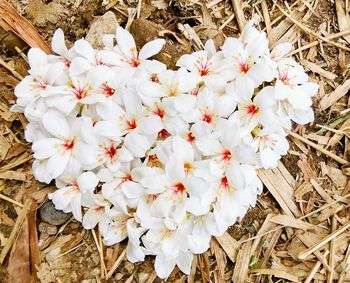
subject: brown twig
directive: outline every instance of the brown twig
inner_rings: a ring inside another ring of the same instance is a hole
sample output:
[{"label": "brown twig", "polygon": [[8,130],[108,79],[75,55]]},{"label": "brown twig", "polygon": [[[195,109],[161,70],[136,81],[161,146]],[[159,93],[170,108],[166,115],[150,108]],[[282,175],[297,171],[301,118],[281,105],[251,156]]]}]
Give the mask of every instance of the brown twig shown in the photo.
[{"label": "brown twig", "polygon": [[6,30],[10,30],[22,39],[31,47],[36,47],[41,49],[47,53],[52,53],[51,47],[46,43],[32,24],[17,12],[17,10],[9,3],[5,0],[0,0],[0,25]]}]

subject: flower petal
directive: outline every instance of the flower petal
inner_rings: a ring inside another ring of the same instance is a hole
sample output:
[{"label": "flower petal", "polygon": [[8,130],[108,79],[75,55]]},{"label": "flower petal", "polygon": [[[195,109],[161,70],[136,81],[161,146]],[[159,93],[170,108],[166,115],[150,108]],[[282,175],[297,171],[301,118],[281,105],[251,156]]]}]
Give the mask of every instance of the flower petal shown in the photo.
[{"label": "flower petal", "polygon": [[144,60],[147,59],[160,52],[160,51],[166,43],[164,39],[156,39],[145,44],[142,48],[139,53],[139,58],[140,60]]}]

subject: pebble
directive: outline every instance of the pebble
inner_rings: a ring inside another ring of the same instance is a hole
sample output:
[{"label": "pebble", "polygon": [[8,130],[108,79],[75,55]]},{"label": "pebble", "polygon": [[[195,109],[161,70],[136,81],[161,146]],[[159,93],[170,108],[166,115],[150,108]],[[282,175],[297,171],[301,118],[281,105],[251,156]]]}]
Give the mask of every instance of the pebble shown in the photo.
[{"label": "pebble", "polygon": [[91,271],[91,275],[95,276],[99,276],[100,274],[100,269],[99,268],[95,268]]},{"label": "pebble", "polygon": [[149,277],[150,276],[149,273],[141,272],[142,273],[138,273],[137,276],[137,282],[140,283],[145,283]]},{"label": "pebble", "polygon": [[122,279],[124,275],[121,273],[117,273],[114,277],[114,279],[119,280],[121,280]]},{"label": "pebble", "polygon": [[45,203],[45,204],[41,206],[40,210],[40,214],[41,218],[43,221],[52,225],[61,225],[68,221],[72,215],[71,213],[64,213],[63,211],[57,210],[56,210],[52,201],[49,201]]},{"label": "pebble", "polygon": [[38,227],[38,230],[42,233],[49,235],[54,235],[56,234],[58,229],[57,230],[57,226],[51,225],[45,222],[41,222]]},{"label": "pebble", "polygon": [[134,271],[134,264],[133,264],[129,262],[128,261],[125,265],[125,269],[130,273],[132,272],[133,269]]},{"label": "pebble", "polygon": [[106,34],[115,34],[116,30],[116,29],[119,25],[115,15],[113,12],[109,11],[103,15],[99,17],[91,24],[90,29],[89,29],[85,38],[88,42],[89,41],[94,48],[100,48],[104,47],[103,40],[103,36]]}]

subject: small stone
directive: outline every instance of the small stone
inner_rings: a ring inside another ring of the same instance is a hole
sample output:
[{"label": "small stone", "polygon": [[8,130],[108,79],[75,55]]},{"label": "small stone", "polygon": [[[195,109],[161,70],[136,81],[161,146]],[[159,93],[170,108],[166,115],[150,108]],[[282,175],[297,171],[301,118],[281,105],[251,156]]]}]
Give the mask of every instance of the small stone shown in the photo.
[{"label": "small stone", "polygon": [[100,274],[100,268],[95,268],[91,271],[91,275],[95,276],[99,276]]},{"label": "small stone", "polygon": [[114,278],[117,280],[121,280],[123,278],[123,274],[121,273],[117,273]]},{"label": "small stone", "polygon": [[125,269],[129,272],[127,273],[131,273],[134,268],[134,265],[132,263],[128,262],[125,264]]},{"label": "small stone", "polygon": [[109,11],[103,15],[97,18],[91,25],[89,30],[86,35],[85,39],[90,42],[93,47],[96,48],[100,48],[104,47],[103,40],[103,36],[106,34],[114,34],[116,33],[116,29],[119,25],[115,15],[113,12]]},{"label": "small stone", "polygon": [[150,276],[149,273],[141,272],[142,273],[138,273],[137,276],[137,282],[140,283],[145,283],[149,277]]},{"label": "small stone", "polygon": [[39,232],[49,235],[54,235],[56,234],[58,229],[57,228],[56,226],[52,225],[49,224],[45,222],[41,222],[38,227]]},{"label": "small stone", "polygon": [[40,209],[40,215],[42,220],[52,225],[61,225],[67,221],[69,220],[69,218],[73,215],[70,213],[64,213],[63,211],[57,210],[56,210],[54,205],[51,201],[47,201]]},{"label": "small stone", "polygon": [[95,254],[95,253],[91,255],[91,258],[92,260],[95,264],[96,265],[100,263],[100,259],[99,254]]}]

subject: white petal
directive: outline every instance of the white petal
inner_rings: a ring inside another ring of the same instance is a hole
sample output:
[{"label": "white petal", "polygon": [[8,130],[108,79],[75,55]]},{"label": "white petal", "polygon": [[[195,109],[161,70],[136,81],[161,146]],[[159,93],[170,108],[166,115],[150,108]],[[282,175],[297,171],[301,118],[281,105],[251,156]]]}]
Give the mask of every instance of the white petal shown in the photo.
[{"label": "white petal", "polygon": [[90,172],[85,172],[78,177],[77,179],[77,183],[79,188],[82,192],[83,193],[92,193],[99,182],[98,178],[97,177],[94,173],[89,171]]},{"label": "white petal", "polygon": [[148,135],[156,134],[163,129],[163,127],[160,116],[155,115],[151,115],[153,116],[146,117],[139,120],[137,129],[142,133]]},{"label": "white petal", "polygon": [[155,263],[155,270],[158,276],[162,279],[163,279],[169,276],[172,271],[175,267],[175,261],[168,258],[161,254],[160,254],[156,256]]},{"label": "white petal", "polygon": [[74,76],[78,76],[81,75],[86,72],[92,68],[92,66],[89,61],[84,58],[80,57],[75,57],[77,58],[74,58],[70,65],[69,71],[70,75]]},{"label": "white petal", "polygon": [[95,58],[95,50],[94,50],[89,42],[83,39],[78,39],[74,44],[74,50],[80,55],[85,58],[90,62],[95,63],[96,59]]},{"label": "white petal", "polygon": [[53,155],[48,159],[46,167],[47,169],[48,174],[49,174],[54,178],[58,177],[59,175],[63,173],[64,170],[69,161],[70,157],[70,152],[67,151],[63,153],[59,152],[58,152]]},{"label": "white petal", "polygon": [[118,46],[123,53],[129,58],[132,58],[134,49],[136,52],[136,47],[135,42],[131,34],[126,30],[118,26],[116,33],[116,38],[118,45]]},{"label": "white petal", "polygon": [[56,30],[53,36],[51,45],[54,52],[62,56],[66,56],[65,55],[68,51],[68,50],[65,43],[63,30],[59,28],[59,29]]},{"label": "white petal", "polygon": [[145,152],[149,149],[151,145],[146,137],[142,135],[138,134],[134,132],[130,132],[125,138],[125,146],[130,152],[133,156],[138,157],[143,157],[145,156]]},{"label": "white petal", "polygon": [[188,275],[190,274],[193,257],[193,255],[191,252],[187,251],[185,252],[181,252],[177,258],[176,259],[176,263],[180,270],[184,273]]},{"label": "white petal", "polygon": [[69,138],[70,128],[66,118],[59,112],[54,110],[49,110],[43,117],[42,121],[44,126],[47,131],[56,137],[63,138]]},{"label": "white petal", "polygon": [[48,158],[54,154],[57,150],[58,146],[62,145],[62,140],[54,138],[46,138],[48,139],[43,139],[39,140],[33,144],[32,149],[34,153],[34,158],[37,159],[44,159]]},{"label": "white petal", "polygon": [[100,220],[101,216],[100,215],[100,213],[97,213],[93,210],[95,209],[89,209],[84,215],[82,224],[85,229],[91,229],[95,227]]},{"label": "white petal", "polygon": [[142,48],[139,53],[139,58],[140,60],[144,60],[160,52],[160,51],[166,43],[164,39],[156,39],[145,44]]}]

